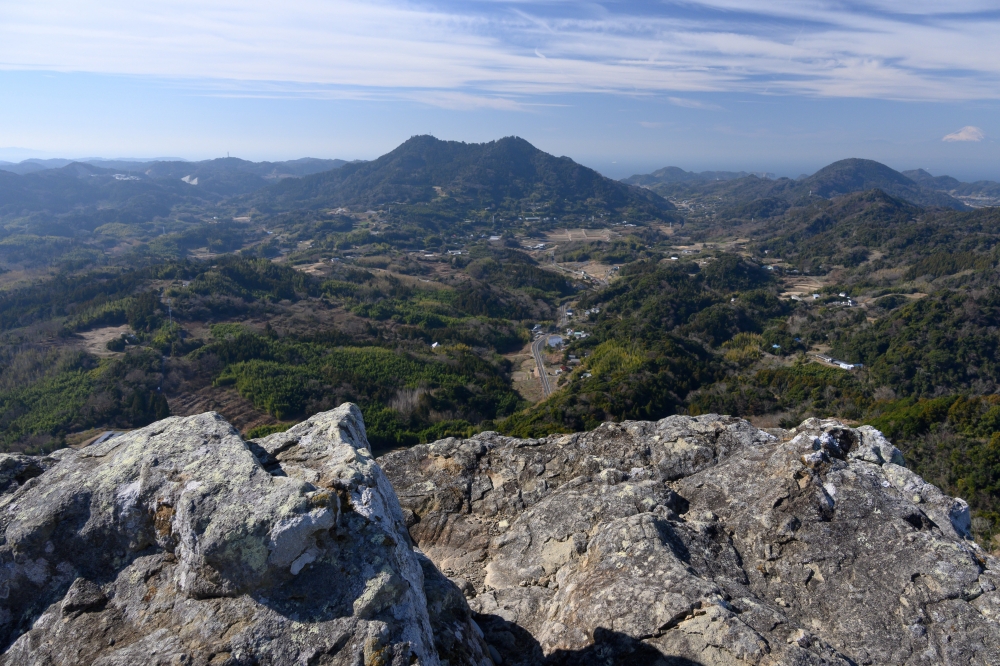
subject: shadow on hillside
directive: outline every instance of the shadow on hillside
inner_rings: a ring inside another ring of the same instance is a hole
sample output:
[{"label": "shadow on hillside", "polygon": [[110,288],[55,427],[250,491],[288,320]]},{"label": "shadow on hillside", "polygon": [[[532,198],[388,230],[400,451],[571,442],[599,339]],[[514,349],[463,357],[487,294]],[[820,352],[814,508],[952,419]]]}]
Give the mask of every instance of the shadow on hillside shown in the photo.
[{"label": "shadow on hillside", "polygon": [[523,628],[498,616],[476,614],[475,619],[484,632],[487,642],[497,650],[502,658],[504,666],[606,666],[704,666],[700,663],[683,657],[669,656],[635,638],[604,628],[597,628],[594,632],[594,644],[579,650],[559,650],[545,657],[539,644],[531,634]]}]

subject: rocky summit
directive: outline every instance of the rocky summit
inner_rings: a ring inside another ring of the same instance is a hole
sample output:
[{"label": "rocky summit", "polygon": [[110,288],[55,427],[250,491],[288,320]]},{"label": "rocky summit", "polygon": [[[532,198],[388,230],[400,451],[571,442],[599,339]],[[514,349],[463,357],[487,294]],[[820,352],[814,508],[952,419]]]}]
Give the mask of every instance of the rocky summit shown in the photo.
[{"label": "rocky summit", "polygon": [[267,438],[246,441],[216,413],[170,419],[78,450],[64,449],[44,458],[0,454],[0,665],[309,664],[661,664],[674,666],[772,664],[1000,664],[1000,562],[970,540],[968,507],[907,470],[901,453],[876,430],[811,419],[793,430],[760,430],[743,420],[713,415],[605,425],[591,432],[524,441],[487,432],[468,439],[448,439],[372,459],[359,409],[347,404]]},{"label": "rocky summit", "polygon": [[73,664],[116,666],[183,664],[489,664],[488,651],[461,595],[410,543],[398,501],[385,476],[368,451],[362,416],[355,406],[347,405],[314,417],[284,433],[248,443],[216,413],[167,420],[78,451],[64,450],[42,460],[21,457],[0,457],[0,529],[3,666]]}]

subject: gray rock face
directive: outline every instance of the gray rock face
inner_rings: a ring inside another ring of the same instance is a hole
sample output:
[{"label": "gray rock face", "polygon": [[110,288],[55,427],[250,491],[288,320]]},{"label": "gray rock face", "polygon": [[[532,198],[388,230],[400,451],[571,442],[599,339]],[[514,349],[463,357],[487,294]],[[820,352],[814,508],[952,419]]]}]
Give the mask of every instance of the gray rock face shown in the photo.
[{"label": "gray rock face", "polygon": [[268,664],[493,664],[461,592],[412,546],[395,493],[368,450],[363,421],[357,407],[345,405],[271,437],[247,443],[216,413],[167,420],[79,451],[62,450],[52,457],[0,456],[0,665]]},{"label": "gray rock face", "polygon": [[410,534],[421,550],[465,593],[497,663],[729,665],[838,664],[1000,664],[1000,563],[969,540],[969,506],[944,494],[905,468],[902,454],[874,429],[812,419],[792,431],[761,431],[738,419],[710,415],[605,425],[590,433],[518,441],[488,432],[466,440],[448,439],[383,456],[379,461],[397,491]]},{"label": "gray rock face", "polygon": [[449,439],[372,459],[358,408],[348,404],[270,437],[245,443],[217,414],[171,419],[79,451],[63,450],[44,458],[0,455],[0,665],[293,664],[669,664],[674,666],[813,664],[1000,664],[1000,565],[969,539],[969,506],[921,480],[880,432],[812,419],[793,431],[762,431],[741,420],[713,415],[607,425],[587,433],[524,441],[486,433],[467,440]]}]

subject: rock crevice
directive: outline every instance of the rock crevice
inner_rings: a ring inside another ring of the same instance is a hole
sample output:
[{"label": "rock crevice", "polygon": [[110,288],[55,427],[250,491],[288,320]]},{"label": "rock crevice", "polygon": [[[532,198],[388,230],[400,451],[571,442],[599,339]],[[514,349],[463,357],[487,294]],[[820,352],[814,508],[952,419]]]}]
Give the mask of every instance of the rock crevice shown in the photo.
[{"label": "rock crevice", "polygon": [[522,442],[487,432],[467,440],[449,439],[390,454],[380,459],[402,502],[414,541],[464,591],[486,636],[507,664],[568,663],[750,664],[1000,664],[996,560],[970,540],[968,505],[948,496],[906,469],[902,454],[875,429],[812,419],[795,429],[762,431],[739,419],[710,415],[604,425],[592,432]]}]

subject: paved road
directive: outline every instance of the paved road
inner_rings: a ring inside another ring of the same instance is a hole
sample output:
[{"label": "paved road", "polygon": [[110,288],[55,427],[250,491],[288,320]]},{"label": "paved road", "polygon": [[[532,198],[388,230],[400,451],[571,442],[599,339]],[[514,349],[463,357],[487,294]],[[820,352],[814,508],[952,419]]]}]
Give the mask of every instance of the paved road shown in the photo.
[{"label": "paved road", "polygon": [[545,369],[544,361],[542,356],[542,352],[547,342],[549,335],[544,334],[532,343],[532,353],[535,360],[542,386],[543,393],[543,397],[547,397],[551,394],[552,390],[549,383],[549,378]]}]

